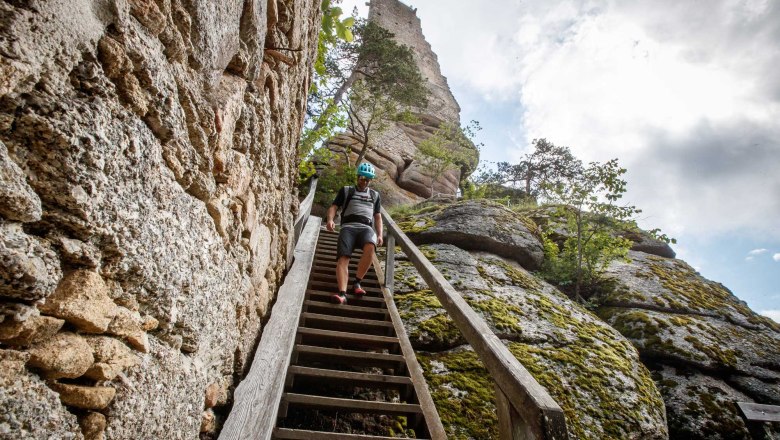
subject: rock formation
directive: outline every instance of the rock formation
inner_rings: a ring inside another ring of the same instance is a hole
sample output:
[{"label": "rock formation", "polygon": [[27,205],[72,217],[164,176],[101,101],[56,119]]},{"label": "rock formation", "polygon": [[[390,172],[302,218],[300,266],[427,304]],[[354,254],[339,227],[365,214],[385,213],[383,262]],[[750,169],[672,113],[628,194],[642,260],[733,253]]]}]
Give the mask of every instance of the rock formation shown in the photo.
[{"label": "rock formation", "polygon": [[0,1],[0,301],[0,438],[194,438],[217,427],[232,386],[241,377],[290,255],[292,222],[298,205],[295,187],[296,151],[319,26],[319,3],[305,0],[227,0],[81,0],[69,2]]},{"label": "rock formation", "polygon": [[[607,271],[611,286],[592,299],[595,315],[527,270],[538,266],[538,260],[529,257],[540,250],[538,227],[529,218],[488,201],[469,201],[452,204],[426,205],[398,214],[397,222],[417,244],[423,244],[423,252],[562,407],[567,417],[570,438],[585,439],[617,438],[750,439],[736,408],[735,401],[780,404],[780,325],[756,314],[720,284],[704,279],[684,262],[667,256],[672,250],[648,239],[645,233],[627,234],[645,251],[630,251],[628,262],[615,261]],[[403,253],[395,265],[395,299],[413,345],[417,348],[433,395],[449,434],[461,438],[486,438],[495,434],[492,384],[480,362]],[[553,218],[536,210],[528,212],[546,228],[565,234]]]},{"label": "rock formation", "polygon": [[[394,34],[395,41],[411,48],[417,65],[430,92],[429,104],[424,108],[414,110],[420,123],[392,123],[389,129],[382,132],[374,142],[375,146],[366,156],[367,160],[379,168],[377,184],[383,189],[384,203],[389,206],[415,202],[431,196],[431,175],[426,169],[418,164],[415,159],[418,144],[432,135],[444,124],[461,127],[460,108],[449,88],[446,78],[442,75],[437,57],[423,35],[420,19],[416,15],[416,11],[397,0],[370,0],[369,19]],[[465,153],[470,159],[469,165],[462,169],[448,171],[433,184],[434,193],[455,195],[461,178],[473,171],[478,161],[478,150],[470,148]],[[330,149],[340,150],[346,147],[357,149],[355,140],[348,135],[343,135],[331,140]],[[459,148],[452,144],[449,148]]]}]

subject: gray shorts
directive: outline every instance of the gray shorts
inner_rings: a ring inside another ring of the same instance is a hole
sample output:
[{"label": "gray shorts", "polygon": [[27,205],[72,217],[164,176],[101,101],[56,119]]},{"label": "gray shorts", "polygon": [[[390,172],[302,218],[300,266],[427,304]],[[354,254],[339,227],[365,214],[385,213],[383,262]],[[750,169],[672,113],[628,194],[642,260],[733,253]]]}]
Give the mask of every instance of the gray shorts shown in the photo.
[{"label": "gray shorts", "polygon": [[377,239],[375,231],[370,226],[362,227],[362,225],[358,227],[341,227],[338,238],[337,257],[350,256],[355,248],[360,248],[361,250],[366,243],[372,243],[376,249]]}]

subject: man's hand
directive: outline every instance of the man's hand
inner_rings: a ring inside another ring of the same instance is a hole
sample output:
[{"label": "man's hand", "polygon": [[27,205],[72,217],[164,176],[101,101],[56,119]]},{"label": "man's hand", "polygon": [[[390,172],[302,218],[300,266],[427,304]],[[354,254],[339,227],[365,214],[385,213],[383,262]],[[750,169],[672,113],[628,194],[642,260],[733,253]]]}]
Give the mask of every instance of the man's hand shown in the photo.
[{"label": "man's hand", "polygon": [[380,233],[377,237],[377,247],[381,247],[383,244],[383,238],[381,234]]},{"label": "man's hand", "polygon": [[326,225],[326,229],[331,232],[334,232],[335,228],[335,224],[333,220],[334,219],[328,219]]}]

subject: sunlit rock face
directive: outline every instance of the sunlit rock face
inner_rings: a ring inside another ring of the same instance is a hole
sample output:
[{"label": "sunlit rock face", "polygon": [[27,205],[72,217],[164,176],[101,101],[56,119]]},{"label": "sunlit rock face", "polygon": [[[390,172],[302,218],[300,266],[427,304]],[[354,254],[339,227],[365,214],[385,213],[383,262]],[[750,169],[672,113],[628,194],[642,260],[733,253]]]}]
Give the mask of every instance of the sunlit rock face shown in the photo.
[{"label": "sunlit rock face", "polygon": [[[659,243],[646,247],[648,252],[630,251],[627,260],[613,262],[605,274],[609,282],[591,301],[587,310],[538,277],[518,255],[533,254],[539,244],[532,239],[522,242],[509,237],[526,233],[539,234],[533,220],[514,212],[499,214],[490,203],[473,201],[445,204],[427,204],[401,210],[396,216],[397,223],[420,247],[426,256],[527,369],[565,410],[570,438],[670,438],[674,439],[751,438],[734,405],[738,401],[780,405],[780,325],[753,312],[722,285],[703,278],[683,261],[657,255],[670,253]],[[418,355],[448,433],[459,438],[486,438],[496,435],[492,383],[485,369],[409,260],[401,253],[395,264],[395,300],[413,345],[422,353]],[[563,235],[552,217],[531,211],[534,221]],[[485,244],[501,240],[517,249],[505,255]],[[491,219],[478,220],[480,213],[495,219],[512,233],[491,226]],[[484,225],[481,235],[468,227],[471,223]],[[457,239],[466,230],[472,231],[467,241]],[[481,209],[467,208],[477,203]]]},{"label": "sunlit rock face", "polygon": [[[428,105],[424,108],[414,109],[420,123],[394,123],[372,142],[372,149],[365,158],[379,168],[377,183],[382,190],[385,204],[389,206],[416,202],[436,194],[455,195],[461,178],[473,171],[478,161],[478,151],[471,147],[465,148],[451,144],[448,148],[460,148],[468,158],[468,163],[459,168],[448,171],[431,184],[432,174],[416,160],[417,145],[435,133],[438,128],[445,124],[460,127],[460,108],[448,86],[446,78],[442,74],[437,57],[423,35],[421,22],[415,10],[397,0],[371,0],[368,19],[393,33],[397,42],[410,48],[430,94]],[[348,135],[341,135],[330,143],[330,149],[341,151],[346,147],[351,147],[355,152],[355,141]]]},{"label": "sunlit rock face", "polygon": [[0,392],[0,436],[12,438],[79,438],[97,433],[108,438],[198,438],[204,418],[204,394],[209,385],[226,395],[243,371],[290,255],[292,222],[297,210],[296,153],[319,25],[319,3],[299,0],[147,1],[78,1],[0,2],[0,330],[3,376]]},{"label": "sunlit rock face", "polygon": [[750,438],[734,403],[740,401],[779,405],[780,398],[780,325],[755,313],[721,284],[705,279],[683,261],[631,251],[630,262],[614,262],[608,272],[614,283],[611,290],[598,298],[597,314],[632,341],[653,373],[666,402],[670,431],[676,438]]}]

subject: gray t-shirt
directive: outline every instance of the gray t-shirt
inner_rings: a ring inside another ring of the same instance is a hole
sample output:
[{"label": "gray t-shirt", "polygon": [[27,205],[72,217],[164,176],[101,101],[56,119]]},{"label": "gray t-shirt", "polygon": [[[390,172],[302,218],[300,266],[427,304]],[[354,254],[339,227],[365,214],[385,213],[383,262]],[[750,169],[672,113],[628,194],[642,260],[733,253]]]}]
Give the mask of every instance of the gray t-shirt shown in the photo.
[{"label": "gray t-shirt", "polygon": [[[342,226],[355,224],[358,225],[367,225],[361,222],[357,219],[364,219],[373,223],[373,216],[380,213],[380,200],[379,193],[369,188],[364,191],[360,191],[357,187],[354,187],[354,194],[349,203],[345,212],[342,212],[341,222]],[[341,208],[346,201],[349,192],[350,186],[345,186],[339,192],[332,204]]]}]

